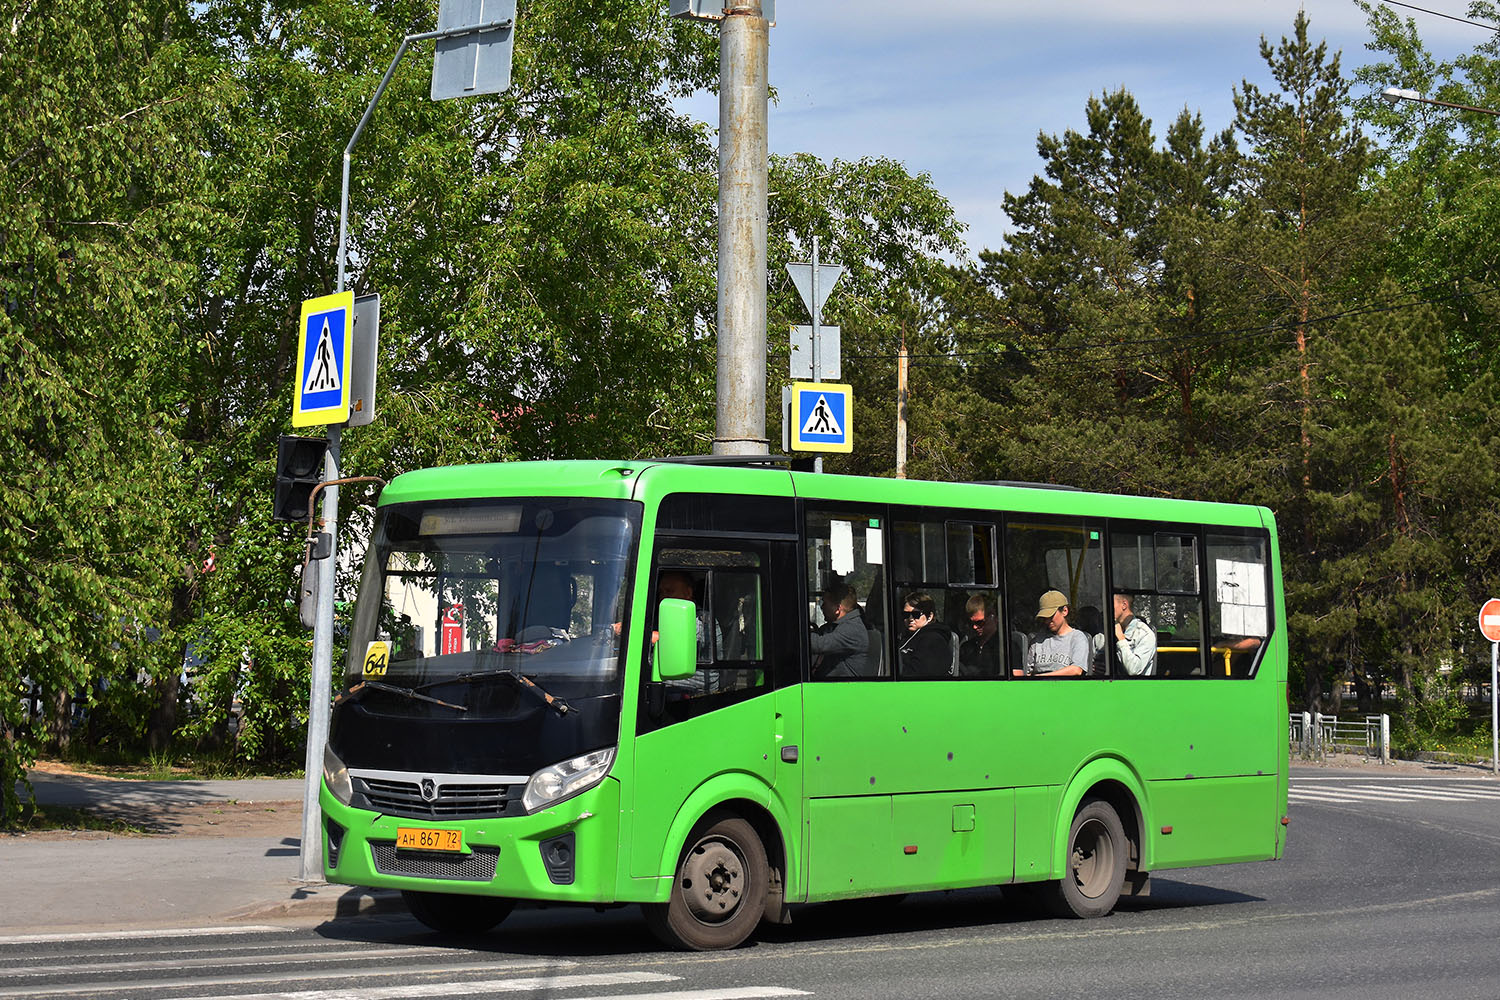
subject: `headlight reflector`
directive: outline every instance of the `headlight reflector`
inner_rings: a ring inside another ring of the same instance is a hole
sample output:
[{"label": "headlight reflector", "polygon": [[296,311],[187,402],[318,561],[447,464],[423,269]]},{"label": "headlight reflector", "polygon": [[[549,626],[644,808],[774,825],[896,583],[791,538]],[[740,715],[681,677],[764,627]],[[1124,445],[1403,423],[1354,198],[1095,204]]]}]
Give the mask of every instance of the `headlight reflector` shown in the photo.
[{"label": "headlight reflector", "polygon": [[567,798],[596,785],[607,773],[615,757],[616,749],[611,747],[577,757],[539,770],[530,778],[522,799],[523,808],[529,813]]},{"label": "headlight reflector", "polygon": [[344,805],[349,805],[352,800],[352,782],[344,762],[332,751],[331,747],[325,744],[323,767],[323,779],[331,794]]}]

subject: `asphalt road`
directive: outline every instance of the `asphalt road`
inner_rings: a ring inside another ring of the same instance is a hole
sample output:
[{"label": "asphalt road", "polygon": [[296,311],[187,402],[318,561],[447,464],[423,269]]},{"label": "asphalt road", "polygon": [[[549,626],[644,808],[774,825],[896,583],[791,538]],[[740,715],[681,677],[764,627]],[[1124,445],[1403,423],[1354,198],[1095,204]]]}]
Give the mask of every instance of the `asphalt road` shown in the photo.
[{"label": "asphalt road", "polygon": [[1317,997],[1321,998],[1500,997],[1500,783],[1488,778],[1294,769],[1291,840],[1282,862],[1185,870],[1154,877],[1152,898],[1126,902],[1108,919],[1084,922],[1037,918],[1017,911],[995,890],[913,896],[897,905],[855,903],[802,907],[789,928],[763,928],[755,943],[733,952],[701,955],[663,952],[650,939],[635,910],[520,909],[494,934],[466,940],[441,940],[403,916],[377,915],[307,927],[192,928],[124,934],[0,936],[0,1000],[11,997],[178,997],[320,1000],[460,996],[709,1000],[807,995],[840,1000],[943,997]]}]

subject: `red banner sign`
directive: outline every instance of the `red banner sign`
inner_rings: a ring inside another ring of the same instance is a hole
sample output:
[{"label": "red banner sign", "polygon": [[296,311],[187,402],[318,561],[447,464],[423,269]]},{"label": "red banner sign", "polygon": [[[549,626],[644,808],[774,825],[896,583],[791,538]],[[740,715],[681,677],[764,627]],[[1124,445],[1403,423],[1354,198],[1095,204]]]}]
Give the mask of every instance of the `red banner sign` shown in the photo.
[{"label": "red banner sign", "polygon": [[455,604],[449,607],[444,614],[441,629],[441,655],[448,655],[463,652],[463,605]]}]

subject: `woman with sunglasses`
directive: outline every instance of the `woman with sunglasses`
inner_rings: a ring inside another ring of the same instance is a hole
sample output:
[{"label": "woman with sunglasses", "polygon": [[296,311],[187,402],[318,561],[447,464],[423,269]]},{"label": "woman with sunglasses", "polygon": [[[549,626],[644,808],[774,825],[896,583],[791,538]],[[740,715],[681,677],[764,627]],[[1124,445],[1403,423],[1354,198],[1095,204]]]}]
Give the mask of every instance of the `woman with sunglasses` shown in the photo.
[{"label": "woman with sunglasses", "polygon": [[953,667],[955,643],[949,630],[936,622],[936,607],[933,598],[926,593],[914,592],[904,598],[902,615],[905,627],[899,649],[900,677],[931,677],[950,676]]}]

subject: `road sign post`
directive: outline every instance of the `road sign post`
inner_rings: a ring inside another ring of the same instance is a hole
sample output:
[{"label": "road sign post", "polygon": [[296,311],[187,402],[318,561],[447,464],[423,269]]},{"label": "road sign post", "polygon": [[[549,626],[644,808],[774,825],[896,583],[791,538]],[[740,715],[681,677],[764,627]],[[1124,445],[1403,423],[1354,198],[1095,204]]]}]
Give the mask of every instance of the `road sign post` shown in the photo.
[{"label": "road sign post", "polygon": [[840,328],[822,325],[821,311],[830,293],[844,271],[843,265],[823,263],[820,259],[819,239],[815,234],[812,239],[812,261],[788,263],[786,268],[811,318],[810,326],[794,326],[791,335],[791,378],[817,382],[827,380],[835,382],[842,378]]},{"label": "road sign post", "polygon": [[1489,598],[1480,610],[1479,623],[1481,632],[1492,644],[1491,682],[1492,722],[1492,772],[1500,776],[1500,691],[1497,691],[1497,681],[1500,681],[1500,599]]},{"label": "road sign post", "polygon": [[[432,100],[499,92],[509,87],[516,0],[440,0],[438,30],[405,36],[343,151],[337,268],[337,298],[349,300],[345,336],[354,334],[356,304],[346,284],[348,213],[352,153],[411,42],[436,40],[442,49],[435,57],[431,90]],[[316,578],[316,615],[312,656],[299,879],[308,883],[322,882],[321,812],[318,796],[331,707],[334,591],[339,548],[337,531],[339,486],[323,487],[323,529],[330,538],[329,560]],[[336,419],[328,412],[321,422],[329,423],[324,475],[327,482],[339,481],[341,433],[343,424],[359,425],[373,419],[374,353],[379,311],[378,299],[362,298],[359,316],[372,319],[363,329],[368,336],[371,368],[360,372],[360,383],[369,392],[357,418],[350,421],[349,389],[354,372],[343,371],[343,414]],[[344,362],[348,363],[349,351],[346,343]]]}]

